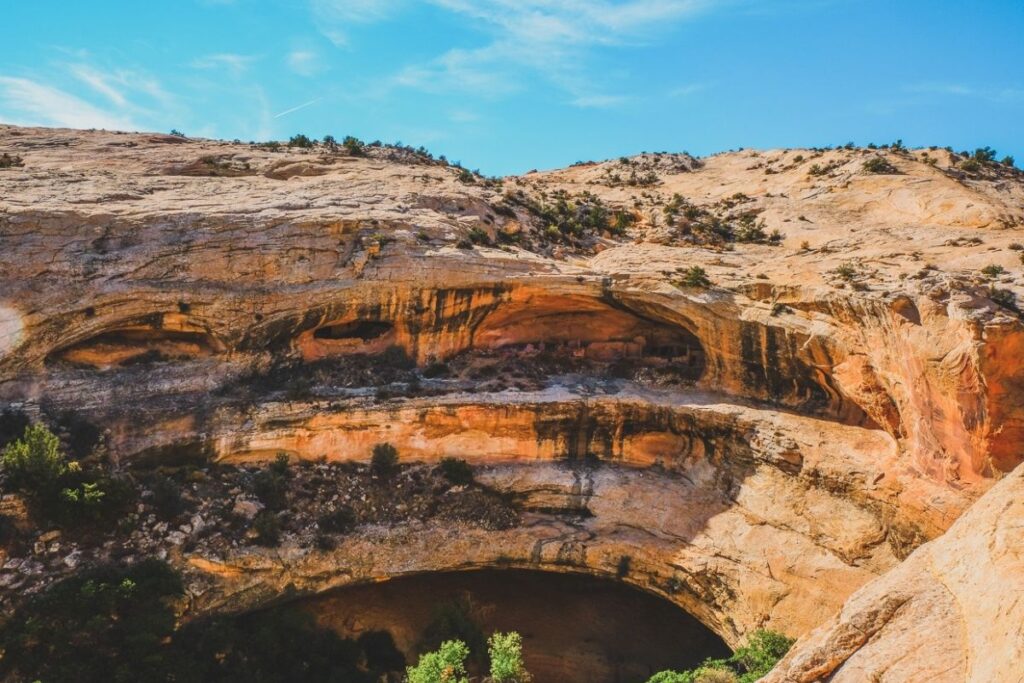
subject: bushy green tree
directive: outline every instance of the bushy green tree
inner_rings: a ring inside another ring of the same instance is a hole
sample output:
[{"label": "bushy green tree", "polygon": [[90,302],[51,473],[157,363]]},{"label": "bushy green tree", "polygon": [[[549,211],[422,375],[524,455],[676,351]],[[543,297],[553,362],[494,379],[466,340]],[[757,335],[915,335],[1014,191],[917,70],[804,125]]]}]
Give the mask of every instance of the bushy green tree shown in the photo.
[{"label": "bushy green tree", "polygon": [[5,472],[12,487],[31,495],[45,495],[57,490],[60,478],[70,470],[77,467],[77,463],[69,463],[61,449],[59,438],[43,424],[36,424],[27,426],[22,437],[8,444],[0,457]]},{"label": "bushy green tree", "polygon": [[406,668],[406,683],[468,683],[465,661],[469,654],[469,649],[464,642],[458,640],[444,641],[438,650],[421,655],[417,665]]},{"label": "bushy green tree", "polygon": [[504,633],[496,632],[488,639],[490,666],[490,677],[494,683],[526,683],[532,680],[532,676],[526,671],[522,656],[522,639],[519,633],[515,632]]},{"label": "bushy green tree", "polygon": [[749,638],[747,644],[737,649],[733,655],[726,659],[708,659],[697,668],[686,671],[662,671],[649,678],[647,683],[754,683],[764,677],[789,650],[794,640],[779,633],[767,630],[756,630]]}]

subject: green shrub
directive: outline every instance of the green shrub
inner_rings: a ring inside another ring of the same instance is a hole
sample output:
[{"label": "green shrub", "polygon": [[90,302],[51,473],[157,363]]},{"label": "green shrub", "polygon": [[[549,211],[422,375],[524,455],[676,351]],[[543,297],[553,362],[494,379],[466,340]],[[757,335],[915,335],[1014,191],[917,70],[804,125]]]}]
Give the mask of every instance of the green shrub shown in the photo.
[{"label": "green shrub", "polygon": [[406,671],[406,683],[468,683],[465,661],[469,654],[469,649],[463,641],[453,640],[443,642],[438,650],[421,655],[416,666],[408,667]]},{"label": "green shrub", "polygon": [[37,424],[26,427],[22,437],[8,444],[4,449],[0,458],[10,486],[30,496],[40,496],[51,495],[59,486],[59,480],[71,470],[79,467],[77,463],[67,461],[61,447],[59,438],[43,424]]},{"label": "green shrub", "polygon": [[991,264],[981,269],[982,274],[988,278],[993,279],[1005,273],[1006,271],[1002,266],[995,264]]},{"label": "green shrub", "polygon": [[862,168],[865,172],[873,174],[897,174],[899,170],[884,158],[879,156],[875,156],[864,162]]},{"label": "green shrub", "polygon": [[270,510],[266,509],[259,511],[254,519],[252,528],[256,533],[256,542],[260,545],[267,547],[276,547],[280,542],[281,524],[277,514]]},{"label": "green shrub", "polygon": [[1000,162],[1001,165],[1013,168],[1015,165],[1015,160],[1013,156],[1007,155]]},{"label": "green shrub", "polygon": [[476,179],[473,173],[467,169],[460,169],[459,173],[457,177],[458,181],[467,184],[472,184],[476,182]]},{"label": "green shrub", "polygon": [[163,562],[146,560],[130,567],[102,566],[60,581],[45,591],[30,598],[0,630],[0,645],[5,655],[0,661],[0,677],[10,681],[12,673],[19,673],[17,680],[111,682],[153,680],[166,680],[156,674],[165,664],[161,645],[173,632],[175,617],[170,602],[182,595],[182,584],[176,573]]},{"label": "green shrub", "polygon": [[855,264],[848,262],[840,265],[833,270],[833,272],[842,279],[848,281],[852,281],[857,276],[859,271]]},{"label": "green shrub", "polygon": [[347,505],[341,505],[332,512],[326,514],[320,517],[318,521],[319,528],[325,532],[342,534],[350,532],[357,525],[358,519],[353,509]]},{"label": "green shrub", "polygon": [[338,144],[334,136],[329,134],[322,137],[322,143],[324,147],[332,151],[337,150]]},{"label": "green shrub", "polygon": [[342,144],[347,153],[353,156],[365,156],[365,146],[363,142],[357,138],[351,135],[344,138]]},{"label": "green shrub", "polygon": [[504,633],[494,632],[488,640],[490,665],[490,676],[493,683],[527,683],[532,680],[532,676],[527,672],[522,657],[522,639],[519,633],[515,632]]},{"label": "green shrub", "polygon": [[288,473],[287,466],[287,458],[282,466],[279,461],[256,473],[253,479],[252,490],[257,499],[269,510],[282,510],[287,504]]},{"label": "green shrub", "polygon": [[439,468],[443,476],[451,483],[457,485],[467,485],[473,482],[474,478],[472,466],[463,459],[452,457],[445,457],[440,462]]},{"label": "green shrub", "polygon": [[790,649],[794,640],[776,632],[765,630],[756,630],[749,638],[747,644],[737,649],[733,655],[726,659],[708,659],[695,669],[681,672],[667,671],[660,672],[649,679],[647,683],[754,683],[764,677]]},{"label": "green shrub", "polygon": [[964,171],[968,173],[978,173],[981,169],[981,164],[977,160],[973,159],[966,159],[959,164],[959,168]]},{"label": "green shrub", "polygon": [[397,449],[391,444],[386,442],[375,445],[372,452],[370,467],[371,472],[378,477],[389,478],[397,472],[398,468],[399,458]]},{"label": "green shrub", "polygon": [[288,145],[289,147],[312,148],[316,143],[307,136],[303,134],[296,134],[289,139]]},{"label": "green shrub", "polygon": [[700,288],[704,288],[710,286],[711,282],[705,270],[699,266],[691,266],[684,271],[681,278],[678,283],[681,287]]}]

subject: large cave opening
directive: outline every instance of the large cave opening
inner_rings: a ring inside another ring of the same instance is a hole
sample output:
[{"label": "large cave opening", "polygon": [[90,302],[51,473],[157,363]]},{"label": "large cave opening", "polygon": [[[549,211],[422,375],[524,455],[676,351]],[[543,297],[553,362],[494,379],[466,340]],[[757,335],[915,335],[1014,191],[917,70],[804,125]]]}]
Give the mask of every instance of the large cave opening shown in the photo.
[{"label": "large cave opening", "polygon": [[444,640],[458,637],[471,647],[471,674],[486,675],[486,638],[493,632],[517,631],[523,636],[525,662],[536,683],[642,683],[659,670],[692,668],[708,657],[729,656],[729,650],[721,639],[692,616],[666,600],[617,581],[589,576],[516,569],[488,569],[471,571],[419,574],[379,583],[351,586],[300,601],[297,605],[342,637],[356,639],[371,634],[388,633],[407,663],[415,663],[418,654],[434,649]]}]

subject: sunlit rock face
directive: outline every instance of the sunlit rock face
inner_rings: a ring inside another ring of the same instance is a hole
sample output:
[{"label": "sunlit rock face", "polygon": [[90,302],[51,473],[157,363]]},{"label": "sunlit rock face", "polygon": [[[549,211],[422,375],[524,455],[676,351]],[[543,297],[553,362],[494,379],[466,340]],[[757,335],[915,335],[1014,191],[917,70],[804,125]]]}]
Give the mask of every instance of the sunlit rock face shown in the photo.
[{"label": "sunlit rock face", "polygon": [[[292,590],[313,595],[348,584],[424,572],[497,566],[599,575],[628,583],[676,603],[732,646],[761,626],[799,636],[826,622],[847,597],[938,536],[1024,456],[1024,326],[1012,309],[1024,232],[1024,182],[1009,168],[966,177],[943,151],[932,165],[918,154],[860,150],[741,152],[707,158],[643,155],[627,162],[655,174],[645,188],[617,182],[619,160],[492,182],[460,182],[457,170],[415,155],[377,147],[360,158],[324,149],[272,151],[245,145],[144,135],[15,128],[0,126],[0,149],[17,151],[26,166],[0,172],[0,402],[34,419],[74,418],[102,430],[112,459],[127,469],[184,463],[259,464],[282,454],[307,463],[366,462],[375,444],[392,442],[405,463],[462,458],[475,466],[477,479],[515,503],[523,523],[499,530],[436,519],[363,527],[329,550],[287,533],[280,548],[210,543],[168,553],[193,583],[186,615],[259,607]],[[554,204],[583,206],[595,196],[609,216],[628,215],[627,228],[579,232],[551,224]],[[695,216],[712,216],[722,224],[756,221],[784,235],[777,241],[708,243]],[[867,174],[862,162],[874,153],[886,155],[900,175]],[[694,265],[704,269],[709,284],[687,280]],[[811,158],[830,172],[809,174]]]}]

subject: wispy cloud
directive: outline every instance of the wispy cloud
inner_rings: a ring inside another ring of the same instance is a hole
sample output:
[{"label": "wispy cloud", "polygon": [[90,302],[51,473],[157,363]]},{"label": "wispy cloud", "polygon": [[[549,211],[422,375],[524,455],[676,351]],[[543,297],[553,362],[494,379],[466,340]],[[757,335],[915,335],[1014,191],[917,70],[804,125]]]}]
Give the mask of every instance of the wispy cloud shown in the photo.
[{"label": "wispy cloud", "polygon": [[909,85],[903,88],[908,92],[960,97],[969,97],[978,98],[997,103],[1024,102],[1024,88],[1013,86],[976,86],[950,82],[926,82]]},{"label": "wispy cloud", "polygon": [[569,103],[579,107],[610,107],[623,104],[631,98],[627,95],[606,93],[607,74],[593,74],[589,63],[592,50],[599,47],[630,45],[651,41],[673,25],[692,18],[714,6],[733,4],[733,0],[427,0],[436,7],[472,20],[474,29],[489,36],[491,42],[477,49],[453,48],[430,61],[409,66],[397,74],[392,81],[394,86],[415,88],[430,92],[459,91],[491,97],[513,93],[526,87],[539,75],[569,95]]},{"label": "wispy cloud", "polygon": [[571,105],[581,108],[609,108],[621,105],[629,101],[630,97],[621,95],[601,95],[589,95],[577,97],[571,101]]},{"label": "wispy cloud", "polygon": [[702,83],[693,83],[675,87],[669,91],[668,96],[674,98],[681,98],[689,96],[705,90],[708,86]]},{"label": "wispy cloud", "polygon": [[228,71],[234,76],[239,76],[248,70],[256,58],[255,56],[230,53],[216,53],[197,58],[191,64],[192,68],[210,70],[222,69]]},{"label": "wispy cloud", "polygon": [[[133,119],[121,112],[102,109],[71,93],[30,79],[0,76],[0,111],[13,112],[14,123],[29,125],[49,125],[76,128],[100,128],[116,130],[136,130],[140,128]],[[105,93],[109,97],[114,93]]]},{"label": "wispy cloud", "polygon": [[405,4],[404,0],[311,0],[311,7],[314,19],[320,32],[337,46],[342,46],[348,44],[348,33],[352,24],[363,24],[381,21],[391,16]]},{"label": "wispy cloud", "polygon": [[291,71],[299,75],[309,77],[315,75],[324,69],[323,64],[317,52],[307,49],[297,49],[288,53],[285,60],[288,67]]}]

